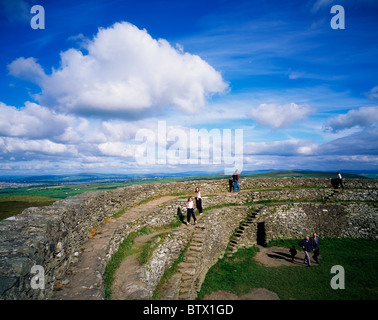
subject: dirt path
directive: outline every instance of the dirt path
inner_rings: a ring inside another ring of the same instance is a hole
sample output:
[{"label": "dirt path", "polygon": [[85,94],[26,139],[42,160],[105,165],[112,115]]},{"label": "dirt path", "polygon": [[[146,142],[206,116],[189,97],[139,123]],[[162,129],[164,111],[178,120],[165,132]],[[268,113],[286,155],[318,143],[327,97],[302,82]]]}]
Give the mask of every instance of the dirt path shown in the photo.
[{"label": "dirt path", "polygon": [[130,222],[140,217],[149,213],[158,206],[177,198],[174,196],[165,196],[160,198],[152,200],[148,202],[127,210],[122,216],[116,219],[112,219],[108,222],[99,226],[92,238],[88,238],[88,240],[84,246],[77,262],[70,267],[70,270],[63,281],[63,285],[59,291],[55,291],[52,300],[95,300],[102,299],[103,295],[102,277],[101,268],[101,262],[105,257],[106,254],[105,247],[114,231],[121,225],[125,223]]},{"label": "dirt path", "polygon": [[[257,261],[261,263],[267,267],[278,267],[283,266],[300,267],[304,267],[308,266],[304,263],[304,252],[297,249],[298,253],[295,257],[294,262],[291,261],[291,257],[289,251],[289,249],[281,247],[267,247],[259,246],[259,251],[254,258]],[[264,288],[253,288],[250,292],[239,297],[236,295],[229,292],[224,291],[220,291],[212,292],[211,294],[204,297],[203,300],[280,300],[277,294]],[[311,258],[311,266],[317,266],[317,264]],[[310,259],[312,256],[310,253]]]},{"label": "dirt path", "polygon": [[[283,247],[266,247],[258,246],[260,250],[259,251],[254,258],[256,260],[268,267],[291,266],[308,266],[304,262],[304,257],[305,255],[303,251],[297,248],[297,254],[295,257],[294,262],[291,261],[291,257],[288,249]],[[318,266],[312,259],[312,254],[310,254],[311,266]]]},{"label": "dirt path", "polygon": [[[111,292],[112,292],[111,297],[112,300],[123,300],[144,299],[148,299],[149,295],[145,288],[145,284],[141,281],[138,280],[141,278],[138,273],[143,272],[143,269],[139,262],[137,257],[138,253],[132,255],[125,258],[118,269],[115,274],[114,280]],[[134,244],[133,249],[138,252],[140,247],[155,236],[161,232],[157,232],[151,234],[140,236],[134,239]]]}]

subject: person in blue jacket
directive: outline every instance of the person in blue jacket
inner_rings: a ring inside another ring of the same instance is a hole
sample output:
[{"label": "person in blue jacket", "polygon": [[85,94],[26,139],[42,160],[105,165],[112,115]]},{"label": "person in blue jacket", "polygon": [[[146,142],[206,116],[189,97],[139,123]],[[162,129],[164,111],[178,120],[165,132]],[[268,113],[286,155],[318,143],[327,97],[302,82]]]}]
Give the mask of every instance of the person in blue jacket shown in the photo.
[{"label": "person in blue jacket", "polygon": [[311,265],[309,253],[312,249],[312,246],[308,236],[306,236],[299,244],[303,249],[305,254],[304,263],[307,263],[307,266],[310,267]]}]

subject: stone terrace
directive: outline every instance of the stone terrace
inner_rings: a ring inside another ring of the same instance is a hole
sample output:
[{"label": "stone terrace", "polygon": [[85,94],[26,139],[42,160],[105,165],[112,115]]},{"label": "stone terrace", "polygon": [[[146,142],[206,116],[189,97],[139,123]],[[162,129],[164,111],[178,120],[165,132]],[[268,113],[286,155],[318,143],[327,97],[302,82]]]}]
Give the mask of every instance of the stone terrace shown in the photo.
[{"label": "stone terrace", "polygon": [[[0,299],[48,299],[54,296],[54,289],[65,277],[68,270],[73,266],[85,244],[89,241],[90,231],[94,228],[99,228],[104,221],[122,209],[136,207],[143,201],[161,197],[167,195],[173,195],[177,198],[163,207],[159,207],[125,224],[120,224],[106,240],[104,250],[97,272],[100,283],[98,299],[103,299],[101,276],[107,263],[127,235],[146,226],[164,225],[176,220],[177,207],[184,209],[185,203],[184,195],[193,195],[196,185],[202,190],[204,208],[214,207],[202,216],[200,222],[193,230],[179,228],[155,250],[145,270],[153,270],[143,273],[143,280],[146,284],[148,295],[151,295],[165,270],[170,267],[185,246],[189,246],[178,274],[174,275],[163,288],[161,297],[175,299],[190,299],[195,298],[208,269],[226,252],[231,238],[250,217],[256,204],[263,205],[257,215],[253,215],[250,231],[243,234],[235,249],[252,245],[258,242],[258,228],[262,226],[267,239],[302,236],[315,228],[319,234],[326,236],[357,237],[377,240],[377,200],[378,180],[350,180],[345,183],[346,190],[334,191],[328,179],[310,179],[287,178],[283,179],[241,179],[240,186],[243,191],[237,194],[227,192],[228,180],[195,181],[133,185],[112,191],[81,194],[55,203],[51,206],[25,209],[21,215],[0,222]],[[45,271],[45,290],[31,289],[31,278],[36,275],[30,272],[33,265],[42,265]],[[183,231],[187,235],[177,250],[168,250]],[[268,204],[263,201],[276,201]],[[221,207],[226,204],[234,206]]]}]

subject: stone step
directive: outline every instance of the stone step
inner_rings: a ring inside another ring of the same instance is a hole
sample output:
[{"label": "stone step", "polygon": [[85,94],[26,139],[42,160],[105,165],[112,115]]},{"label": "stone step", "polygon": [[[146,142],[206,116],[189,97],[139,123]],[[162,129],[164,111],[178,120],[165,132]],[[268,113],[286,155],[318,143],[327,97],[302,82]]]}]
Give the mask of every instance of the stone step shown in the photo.
[{"label": "stone step", "polygon": [[196,263],[198,259],[196,257],[192,256],[184,256],[183,262],[195,264]]},{"label": "stone step", "polygon": [[181,294],[190,293],[192,290],[192,286],[190,286],[184,287],[180,286],[180,296]]},{"label": "stone step", "polygon": [[188,274],[183,274],[181,275],[180,273],[181,279],[181,281],[184,282],[192,281],[193,280],[193,276],[192,276]]},{"label": "stone step", "polygon": [[180,294],[179,296],[179,300],[193,300],[193,298],[191,294],[187,293],[184,294]]},{"label": "stone step", "polygon": [[193,268],[187,269],[186,268],[178,270],[184,275],[191,275],[191,276],[195,275],[196,271],[197,270]]},{"label": "stone step", "polygon": [[182,262],[178,264],[178,267],[181,269],[186,269],[191,268],[189,269],[195,268],[195,264],[188,262]]},{"label": "stone step", "polygon": [[[187,291],[192,289],[193,285],[193,282],[189,280],[185,281],[187,282],[182,282],[180,285],[180,291],[187,290]],[[193,280],[192,278],[191,280]]]},{"label": "stone step", "polygon": [[190,246],[188,249],[189,252],[200,252],[202,251],[202,247],[196,246]]}]

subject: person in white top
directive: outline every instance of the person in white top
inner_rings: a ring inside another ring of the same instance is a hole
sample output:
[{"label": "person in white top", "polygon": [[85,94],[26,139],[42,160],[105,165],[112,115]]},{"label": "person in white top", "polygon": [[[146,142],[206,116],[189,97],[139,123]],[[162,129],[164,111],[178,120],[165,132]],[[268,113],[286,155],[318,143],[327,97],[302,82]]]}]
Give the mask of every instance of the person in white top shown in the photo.
[{"label": "person in white top", "polygon": [[337,172],[337,178],[341,187],[344,189],[342,177],[340,173],[341,172]]},{"label": "person in white top", "polygon": [[202,204],[201,194],[199,189],[200,188],[196,187],[195,192],[196,196],[195,197],[196,203],[196,207],[198,210],[200,215],[202,215],[203,211]]},{"label": "person in white top", "polygon": [[191,216],[193,216],[194,222],[195,225],[197,220],[194,212],[193,201],[192,197],[189,197],[187,203],[186,201],[187,213],[187,222],[189,225]]}]

